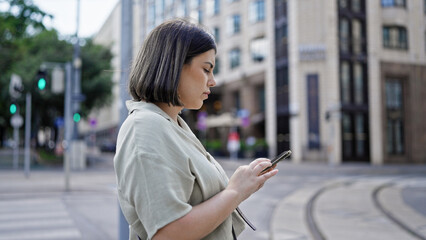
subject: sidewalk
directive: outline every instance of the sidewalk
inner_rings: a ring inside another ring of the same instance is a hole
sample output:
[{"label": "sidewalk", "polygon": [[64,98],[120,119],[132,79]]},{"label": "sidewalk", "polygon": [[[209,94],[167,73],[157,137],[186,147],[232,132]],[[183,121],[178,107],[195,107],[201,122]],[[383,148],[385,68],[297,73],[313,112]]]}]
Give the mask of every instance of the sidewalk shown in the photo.
[{"label": "sidewalk", "polygon": [[[385,175],[375,174],[378,176],[360,175],[356,177],[344,177],[336,178],[325,183],[315,184],[299,190],[282,200],[276,207],[271,223],[271,239],[276,240],[320,239],[337,240],[375,240],[426,239],[426,215],[424,209],[426,205],[426,174],[418,174],[418,169],[410,176],[410,166],[401,173],[394,175]],[[419,166],[424,170],[425,166]]]},{"label": "sidewalk", "polygon": [[1,170],[0,175],[0,240],[13,240],[38,239],[42,240],[55,239],[117,239],[118,233],[118,205],[116,197],[115,176],[112,170],[71,172],[70,192],[64,191],[65,186],[64,175],[62,171],[32,171],[29,179],[25,179],[23,171],[10,171]]}]

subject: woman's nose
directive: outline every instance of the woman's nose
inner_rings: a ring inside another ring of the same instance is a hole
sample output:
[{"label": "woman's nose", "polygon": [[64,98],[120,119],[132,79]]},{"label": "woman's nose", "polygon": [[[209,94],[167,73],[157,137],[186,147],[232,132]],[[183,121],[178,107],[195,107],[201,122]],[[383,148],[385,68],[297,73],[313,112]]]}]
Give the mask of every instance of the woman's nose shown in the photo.
[{"label": "woman's nose", "polygon": [[209,79],[208,84],[209,85],[207,86],[212,87],[216,86],[216,82],[214,76],[213,76]]}]

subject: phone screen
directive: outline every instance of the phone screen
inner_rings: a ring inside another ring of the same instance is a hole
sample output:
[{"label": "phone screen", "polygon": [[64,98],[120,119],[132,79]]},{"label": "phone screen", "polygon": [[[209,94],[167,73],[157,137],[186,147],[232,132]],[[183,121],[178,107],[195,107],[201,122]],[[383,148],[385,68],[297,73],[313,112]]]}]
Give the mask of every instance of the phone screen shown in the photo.
[{"label": "phone screen", "polygon": [[261,175],[263,174],[272,168],[280,161],[287,158],[291,155],[291,151],[289,150],[283,152],[271,161],[272,165],[271,166],[264,169],[260,174]]}]

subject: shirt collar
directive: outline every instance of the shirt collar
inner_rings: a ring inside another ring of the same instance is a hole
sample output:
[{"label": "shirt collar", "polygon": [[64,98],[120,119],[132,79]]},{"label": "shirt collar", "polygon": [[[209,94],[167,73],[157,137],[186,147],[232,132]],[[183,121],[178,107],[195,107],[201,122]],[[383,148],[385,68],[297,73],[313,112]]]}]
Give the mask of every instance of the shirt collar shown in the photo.
[{"label": "shirt collar", "polygon": [[152,103],[150,103],[143,101],[128,100],[127,102],[126,100],[126,106],[130,115],[133,111],[138,110],[142,110],[149,111],[157,113],[165,118],[170,121],[172,121],[171,117],[160,108],[156,105]]}]

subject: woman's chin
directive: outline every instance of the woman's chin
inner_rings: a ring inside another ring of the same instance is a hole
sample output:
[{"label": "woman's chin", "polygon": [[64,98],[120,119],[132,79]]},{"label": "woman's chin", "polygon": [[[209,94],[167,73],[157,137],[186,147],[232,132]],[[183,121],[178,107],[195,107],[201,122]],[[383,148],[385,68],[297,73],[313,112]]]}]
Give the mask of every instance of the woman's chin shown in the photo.
[{"label": "woman's chin", "polygon": [[194,110],[198,110],[203,106],[203,102],[202,102],[198,104],[194,104],[187,109]]}]

